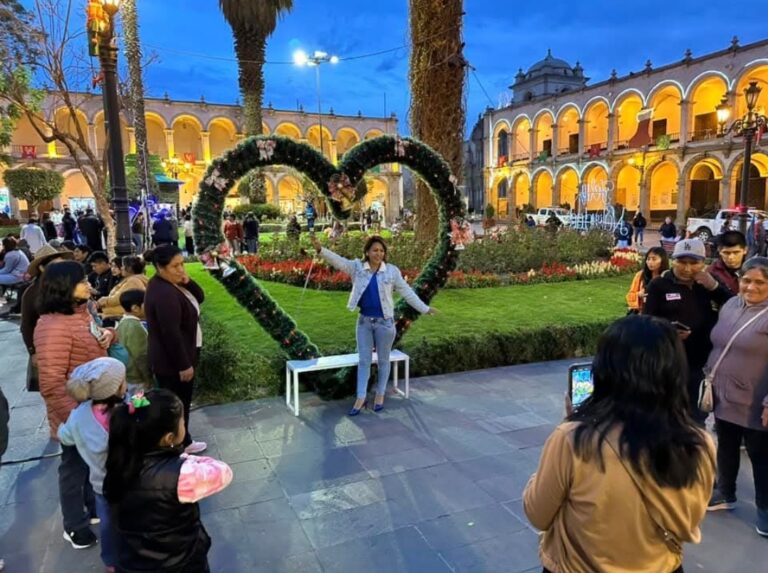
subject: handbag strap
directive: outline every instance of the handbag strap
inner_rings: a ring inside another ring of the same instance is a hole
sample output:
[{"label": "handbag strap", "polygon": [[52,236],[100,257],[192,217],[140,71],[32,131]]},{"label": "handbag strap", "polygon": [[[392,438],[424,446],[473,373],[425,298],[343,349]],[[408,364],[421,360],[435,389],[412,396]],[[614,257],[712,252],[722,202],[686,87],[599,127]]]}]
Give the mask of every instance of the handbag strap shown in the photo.
[{"label": "handbag strap", "polygon": [[726,354],[734,342],[736,337],[760,317],[768,311],[768,306],[752,317],[737,330],[731,337],[715,363],[712,369],[708,375],[710,378],[714,378],[717,370]]},{"label": "handbag strap", "polygon": [[669,549],[677,554],[682,555],[683,551],[682,544],[675,535],[664,526],[660,517],[657,512],[651,509],[643,492],[644,491],[635,474],[626,464],[619,452],[610,439],[606,438],[606,441],[631,479],[637,490],[648,515],[660,533],[663,540]]}]

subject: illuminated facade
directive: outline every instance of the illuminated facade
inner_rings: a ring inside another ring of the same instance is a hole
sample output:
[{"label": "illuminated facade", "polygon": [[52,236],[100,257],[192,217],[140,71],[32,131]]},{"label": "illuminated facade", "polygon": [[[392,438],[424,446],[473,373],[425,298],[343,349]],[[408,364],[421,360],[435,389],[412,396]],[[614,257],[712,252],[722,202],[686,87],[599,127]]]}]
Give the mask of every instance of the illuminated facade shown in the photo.
[{"label": "illuminated facade", "polygon": [[[475,201],[476,210],[490,203],[502,217],[527,204],[536,208],[567,203],[575,209],[577,192],[584,184],[612,188],[614,201],[633,211],[638,207],[655,222],[669,215],[682,222],[691,208],[701,213],[714,207],[735,205],[739,199],[744,139],[722,134],[715,109],[725,96],[733,111],[729,123],[746,112],[743,90],[753,80],[763,88],[756,107],[763,114],[768,108],[768,40],[741,47],[735,37],[729,49],[695,58],[688,51],[680,62],[654,69],[649,61],[643,70],[589,85],[579,65],[573,66],[549,56],[515,79],[513,103],[506,108],[486,111],[481,118],[482,130],[469,141],[467,149],[482,157],[473,163],[482,165],[482,205]],[[768,176],[768,154],[759,147],[752,158],[749,205],[764,209],[768,204],[765,181]],[[536,87],[538,91],[528,90],[519,98],[520,80]],[[466,182],[480,181],[480,173],[465,171]],[[768,148],[768,136],[757,144]]]},{"label": "illuminated facade", "polygon": [[[185,205],[192,201],[208,163],[244,139],[242,132],[242,115],[240,106],[170,100],[149,98],[145,101],[149,152],[174,165],[172,175],[185,182],[180,191],[180,204]],[[320,148],[320,124],[322,129],[323,154],[335,164],[346,151],[361,141],[384,134],[397,134],[397,117],[383,118],[324,114],[320,123],[317,114],[272,109],[271,105],[263,111],[263,133],[289,137]],[[45,144],[25,117],[17,125],[9,152],[14,160],[12,168],[35,166],[57,170],[65,176],[65,190],[53,203],[56,208],[68,205],[71,200],[93,197],[89,187],[64,146],[59,143]],[[394,220],[402,206],[402,175],[396,165],[382,165],[378,172],[368,174],[369,191],[365,198],[365,206],[377,201],[384,207],[386,220]],[[267,199],[287,213],[303,211],[301,174],[286,167],[277,166],[266,171]],[[101,157],[105,146],[105,135],[103,103],[100,95],[76,94],[77,120],[91,147]],[[43,108],[48,118],[54,118],[58,126],[65,126],[70,119],[65,108],[56,109],[52,99]],[[125,153],[136,153],[134,130],[124,118],[121,127]],[[25,215],[25,202],[12,200],[13,213]],[[241,199],[233,196],[228,199],[228,204],[238,204]],[[0,166],[0,187],[2,187],[2,170]]]}]

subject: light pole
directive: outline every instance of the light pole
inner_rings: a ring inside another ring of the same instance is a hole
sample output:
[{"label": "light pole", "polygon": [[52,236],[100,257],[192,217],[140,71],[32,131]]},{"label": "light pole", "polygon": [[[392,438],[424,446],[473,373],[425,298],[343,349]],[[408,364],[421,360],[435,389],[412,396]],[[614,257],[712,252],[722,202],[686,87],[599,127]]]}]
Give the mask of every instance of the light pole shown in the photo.
[{"label": "light pole", "polygon": [[[116,254],[121,257],[132,253],[133,248],[131,235],[123,149],[120,131],[119,105],[117,91],[117,52],[114,22],[119,10],[120,0],[91,0],[88,11],[89,29],[91,36],[91,55],[99,57],[103,79],[103,96],[106,122],[105,123],[109,145],[108,163],[111,187],[112,203],[116,221]],[[94,18],[94,11],[98,12],[99,6],[103,11],[100,18]]]},{"label": "light pole", "polygon": [[[748,196],[752,149],[755,134],[762,134],[768,126],[768,118],[754,111],[760,93],[762,89],[757,85],[757,81],[750,81],[748,87],[744,89],[747,111],[743,117],[735,120],[728,129],[724,131],[723,135],[733,132],[737,136],[743,137],[745,146],[739,205],[739,230],[746,236],[748,223]],[[723,127],[730,114],[730,109],[724,96],[720,105],[716,108],[718,120]]]},{"label": "light pole", "polygon": [[297,50],[294,54],[293,58],[296,65],[301,66],[314,66],[316,73],[316,86],[318,105],[318,118],[320,134],[319,141],[321,154],[323,154],[323,135],[322,114],[321,101],[320,78],[320,68],[321,64],[326,63],[337,64],[339,60],[338,56],[333,56],[321,51],[315,51],[311,56],[301,50]]}]

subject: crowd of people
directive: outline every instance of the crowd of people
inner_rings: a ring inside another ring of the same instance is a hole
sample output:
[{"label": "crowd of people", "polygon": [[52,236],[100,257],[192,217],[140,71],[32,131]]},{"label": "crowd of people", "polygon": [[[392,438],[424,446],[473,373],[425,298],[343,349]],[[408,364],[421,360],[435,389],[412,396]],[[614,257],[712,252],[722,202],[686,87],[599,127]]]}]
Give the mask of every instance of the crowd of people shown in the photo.
[{"label": "crowd of people", "polygon": [[[539,553],[546,572],[682,571],[683,544],[701,540],[700,525],[707,511],[732,510],[737,504],[736,487],[743,445],[753,467],[757,534],[768,537],[768,263],[740,232],[728,229],[718,236],[717,258],[707,267],[707,247],[700,239],[676,238],[672,250],[661,245],[649,248],[627,294],[628,316],[614,323],[601,337],[592,365],[594,393],[575,409],[566,399],[566,418],[546,441],[539,465],[524,491],[524,509],[531,523],[542,531]],[[199,318],[205,293],[185,271],[184,252],[172,241],[159,243],[142,255],[113,259],[86,244],[67,246],[50,240],[22,259],[15,238],[3,241],[5,266],[30,282],[20,297],[22,337],[29,353],[27,388],[40,391],[46,407],[52,438],[62,444],[58,480],[64,537],[75,549],[90,547],[98,541],[90,526],[98,524],[101,556],[108,571],[206,572],[210,539],[201,521],[197,501],[224,489],[233,479],[228,464],[202,455],[208,445],[192,438],[189,419],[196,369],[204,340]],[[353,278],[347,309],[359,313],[355,334],[360,360],[355,400],[348,414],[355,417],[368,406],[368,381],[374,350],[380,359],[371,410],[382,412],[389,378],[387,357],[396,334],[393,316],[395,290],[419,313],[435,314],[404,281],[398,268],[387,261],[387,243],[379,236],[369,237],[359,259],[345,259],[322,245],[312,233],[311,242],[322,259]],[[258,250],[258,220],[247,215],[242,223],[232,214],[222,228],[233,253]],[[628,234],[639,245],[643,240],[642,226],[634,224]],[[0,427],[7,423],[7,407],[0,392]],[[716,444],[705,426],[710,413],[714,422]],[[245,227],[255,219],[256,245]],[[709,386],[714,395],[711,409],[703,399]],[[145,275],[148,262],[156,268],[151,280]],[[0,439],[1,456],[8,440]]]}]

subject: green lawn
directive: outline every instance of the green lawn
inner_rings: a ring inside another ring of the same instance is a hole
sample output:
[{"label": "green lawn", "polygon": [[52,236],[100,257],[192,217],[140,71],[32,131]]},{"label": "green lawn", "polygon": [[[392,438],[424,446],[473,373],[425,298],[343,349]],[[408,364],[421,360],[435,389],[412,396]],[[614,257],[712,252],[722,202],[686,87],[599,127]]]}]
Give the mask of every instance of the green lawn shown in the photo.
[{"label": "green lawn", "polygon": [[[411,328],[403,341],[406,348],[423,337],[431,339],[521,329],[602,321],[623,316],[626,310],[624,297],[632,277],[625,276],[597,280],[481,289],[447,289],[440,292],[431,304],[441,312],[437,315],[421,317]],[[336,350],[343,348],[353,349],[355,344],[354,325],[357,314],[346,311],[347,292],[308,290],[302,294],[303,288],[277,283],[263,282],[268,291],[321,349]],[[187,268],[191,276],[203,286],[207,296],[203,312],[217,317],[237,333],[237,342],[247,351],[270,355],[278,352],[278,344],[268,337],[249,314],[232,300],[221,285],[207,274],[200,264],[188,264]]]}]

